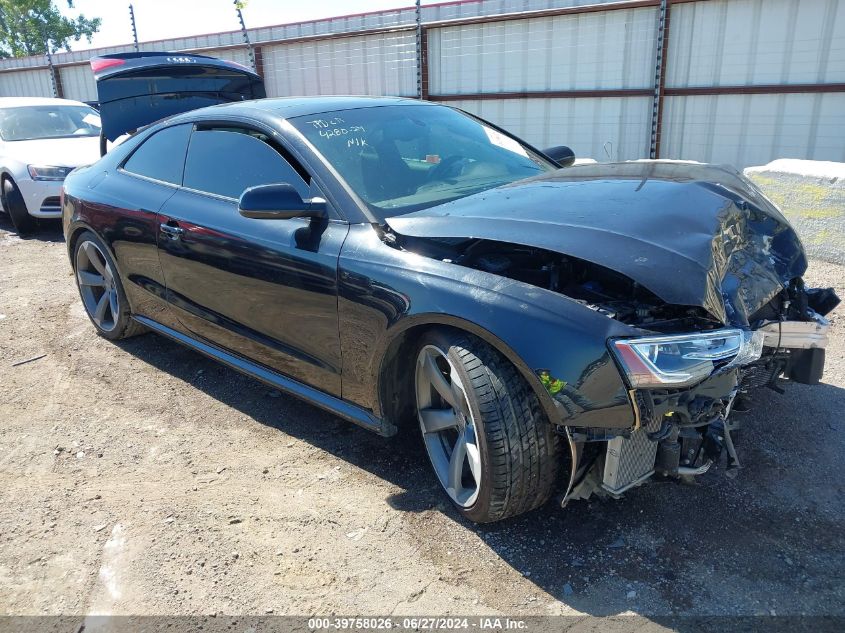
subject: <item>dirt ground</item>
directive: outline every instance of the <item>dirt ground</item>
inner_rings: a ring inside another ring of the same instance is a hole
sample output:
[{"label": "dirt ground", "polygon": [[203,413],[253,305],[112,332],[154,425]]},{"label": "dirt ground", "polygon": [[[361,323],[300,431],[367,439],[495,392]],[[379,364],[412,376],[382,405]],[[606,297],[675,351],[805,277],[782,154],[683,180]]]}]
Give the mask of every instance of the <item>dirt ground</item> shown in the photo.
[{"label": "dirt ground", "polygon": [[[496,525],[476,526],[463,521],[448,505],[416,442],[380,438],[151,334],[115,345],[95,335],[78,300],[59,227],[53,224],[35,238],[20,240],[0,215],[0,612],[7,614],[463,614],[639,614],[653,619],[672,614],[845,614],[845,498],[842,479],[845,460],[845,310],[835,313],[824,384],[814,387],[786,383],[783,395],[769,390],[758,395],[758,408],[747,417],[739,454],[745,469],[731,481],[719,469],[692,486],[660,481],[634,490],[619,501],[577,502],[563,512],[554,502],[531,514]],[[845,297],[845,267],[813,260],[807,278],[815,285],[833,285]],[[15,367],[13,363],[41,355],[40,359]]]}]

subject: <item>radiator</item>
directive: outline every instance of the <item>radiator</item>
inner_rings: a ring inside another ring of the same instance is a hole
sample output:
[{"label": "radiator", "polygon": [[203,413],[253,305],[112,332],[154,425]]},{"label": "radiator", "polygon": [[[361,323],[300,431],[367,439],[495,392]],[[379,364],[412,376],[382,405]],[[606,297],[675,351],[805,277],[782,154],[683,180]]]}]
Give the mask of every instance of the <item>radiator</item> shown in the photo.
[{"label": "radiator", "polygon": [[626,490],[645,481],[654,473],[654,467],[657,450],[657,442],[650,441],[647,436],[647,432],[653,432],[659,429],[660,425],[659,420],[654,420],[646,428],[642,427],[632,432],[630,438],[617,437],[609,441],[606,450],[602,483],[602,487],[612,494],[620,494]]}]

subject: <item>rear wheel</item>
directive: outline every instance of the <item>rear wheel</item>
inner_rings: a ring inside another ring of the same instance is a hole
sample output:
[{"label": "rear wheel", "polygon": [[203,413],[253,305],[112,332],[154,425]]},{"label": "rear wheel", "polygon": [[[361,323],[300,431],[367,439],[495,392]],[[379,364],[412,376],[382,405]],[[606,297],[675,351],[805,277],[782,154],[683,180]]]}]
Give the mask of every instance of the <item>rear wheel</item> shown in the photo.
[{"label": "rear wheel", "polygon": [[17,186],[9,176],[3,178],[2,187],[2,198],[3,207],[9,215],[12,223],[19,235],[23,235],[35,232],[37,228],[37,220],[29,214],[23,196]]},{"label": "rear wheel", "polygon": [[127,299],[115,265],[104,245],[93,233],[86,231],[77,240],[74,247],[73,263],[76,281],[85,310],[100,335],[111,340],[123,339],[142,333],[145,329],[132,319]]},{"label": "rear wheel", "polygon": [[416,359],[415,382],[418,417],[425,447],[439,482],[460,512],[474,522],[493,522],[540,507],[554,491],[560,464],[560,440],[543,413],[535,395],[513,365],[481,339],[456,331],[444,330],[428,333],[420,343]]}]

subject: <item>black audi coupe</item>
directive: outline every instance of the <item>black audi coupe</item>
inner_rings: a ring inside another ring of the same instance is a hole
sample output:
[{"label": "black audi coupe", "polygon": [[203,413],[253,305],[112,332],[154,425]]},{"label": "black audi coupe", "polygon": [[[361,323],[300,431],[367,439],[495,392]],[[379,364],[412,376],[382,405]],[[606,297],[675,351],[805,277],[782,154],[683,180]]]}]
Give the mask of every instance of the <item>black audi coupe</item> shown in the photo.
[{"label": "black audi coupe", "polygon": [[412,99],[347,97],[264,99],[260,77],[243,67],[206,57],[143,53],[95,58],[104,133],[109,140],[135,132],[93,165],[73,171],[65,182],[62,201],[64,234],[82,301],[98,333],[113,341],[151,330],[384,436],[417,429],[438,480],[459,511],[474,522],[495,521],[539,507],[560,487],[564,503],[593,494],[616,496],[654,476],[684,479],[718,468],[733,476],[741,461],[732,441],[753,390],[786,379],[817,384],[822,374],[828,326],[825,316],[839,301],[831,289],[806,289],[801,279],[808,265],[799,238],[775,206],[735,169],[700,164],[656,161],[575,165],[566,147],[541,152],[496,126],[453,108]]}]

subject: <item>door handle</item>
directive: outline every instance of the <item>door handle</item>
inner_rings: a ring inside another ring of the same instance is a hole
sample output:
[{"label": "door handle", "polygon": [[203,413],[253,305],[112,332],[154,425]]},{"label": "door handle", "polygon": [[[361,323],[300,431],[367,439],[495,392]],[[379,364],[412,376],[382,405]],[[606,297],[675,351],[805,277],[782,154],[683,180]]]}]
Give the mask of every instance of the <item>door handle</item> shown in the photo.
[{"label": "door handle", "polygon": [[160,228],[161,232],[168,236],[170,239],[175,240],[179,239],[185,232],[185,230],[177,226],[165,223],[161,223]]}]

